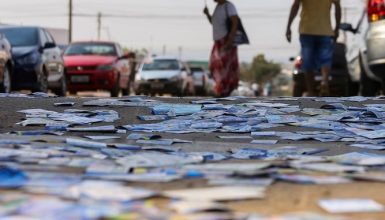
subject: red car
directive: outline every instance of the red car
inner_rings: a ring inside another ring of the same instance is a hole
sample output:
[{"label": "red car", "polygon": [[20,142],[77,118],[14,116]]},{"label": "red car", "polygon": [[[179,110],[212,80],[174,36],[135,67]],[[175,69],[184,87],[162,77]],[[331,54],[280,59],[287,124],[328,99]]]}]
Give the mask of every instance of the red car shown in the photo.
[{"label": "red car", "polygon": [[64,52],[64,58],[67,81],[67,86],[70,93],[73,94],[79,91],[102,90],[110,91],[111,97],[117,97],[122,89],[123,96],[128,94],[128,82],[130,73],[129,62],[126,55],[124,55],[120,45],[113,42],[91,42],[81,42],[71,43]]}]

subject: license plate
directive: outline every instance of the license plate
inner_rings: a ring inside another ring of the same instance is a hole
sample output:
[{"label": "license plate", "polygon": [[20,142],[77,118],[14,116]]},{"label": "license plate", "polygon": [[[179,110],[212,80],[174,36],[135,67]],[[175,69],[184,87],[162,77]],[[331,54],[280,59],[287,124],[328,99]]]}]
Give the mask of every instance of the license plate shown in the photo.
[{"label": "license plate", "polygon": [[154,89],[163,89],[164,88],[164,84],[163,83],[159,83],[155,82],[157,83],[151,83],[151,88]]},{"label": "license plate", "polygon": [[71,82],[78,83],[88,83],[90,81],[89,76],[85,75],[81,75],[77,76],[71,76]]}]

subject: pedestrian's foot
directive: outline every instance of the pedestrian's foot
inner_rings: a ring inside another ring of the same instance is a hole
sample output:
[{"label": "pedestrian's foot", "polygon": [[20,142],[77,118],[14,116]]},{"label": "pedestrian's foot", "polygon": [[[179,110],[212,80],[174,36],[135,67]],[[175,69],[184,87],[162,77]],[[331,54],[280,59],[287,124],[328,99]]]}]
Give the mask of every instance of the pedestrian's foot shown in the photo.
[{"label": "pedestrian's foot", "polygon": [[320,96],[326,97],[324,96],[330,96],[329,84],[326,82],[322,82],[320,86]]}]

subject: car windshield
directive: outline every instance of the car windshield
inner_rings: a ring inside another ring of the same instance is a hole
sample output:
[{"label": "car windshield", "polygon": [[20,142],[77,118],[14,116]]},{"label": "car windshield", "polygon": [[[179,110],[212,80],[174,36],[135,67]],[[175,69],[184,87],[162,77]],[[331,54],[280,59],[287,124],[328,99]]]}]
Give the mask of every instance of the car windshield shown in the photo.
[{"label": "car windshield", "polygon": [[179,70],[179,64],[177,60],[171,59],[173,60],[154,60],[153,62],[144,64],[143,69],[144,70],[148,71],[153,70]]},{"label": "car windshield", "polygon": [[73,44],[68,47],[65,52],[64,55],[68,56],[85,55],[92,55],[111,56],[117,56],[117,53],[115,48],[114,45],[110,44],[88,44],[90,43],[85,44],[81,43],[83,44]]},{"label": "car windshield", "polygon": [[28,28],[22,27],[24,28],[8,28],[0,29],[0,32],[4,34],[10,43],[13,47],[34,46],[39,45],[38,40],[38,30],[35,28]]}]

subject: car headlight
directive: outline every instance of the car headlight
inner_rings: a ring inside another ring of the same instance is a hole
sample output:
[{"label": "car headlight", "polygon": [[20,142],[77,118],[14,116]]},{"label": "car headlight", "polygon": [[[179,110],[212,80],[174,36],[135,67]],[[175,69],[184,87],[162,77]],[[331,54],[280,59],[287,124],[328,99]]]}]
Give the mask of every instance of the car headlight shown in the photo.
[{"label": "car headlight", "polygon": [[40,56],[37,52],[32,52],[34,53],[31,53],[21,59],[17,60],[22,64],[35,64],[39,62]]},{"label": "car headlight", "polygon": [[142,79],[141,75],[142,74],[138,73],[135,75],[135,81],[141,81]]},{"label": "car headlight", "polygon": [[113,65],[109,64],[107,65],[102,65],[98,66],[97,70],[104,71],[112,71],[114,69]]},{"label": "car headlight", "polygon": [[180,75],[177,75],[172,77],[171,76],[170,81],[178,81],[182,78],[181,77]]}]

